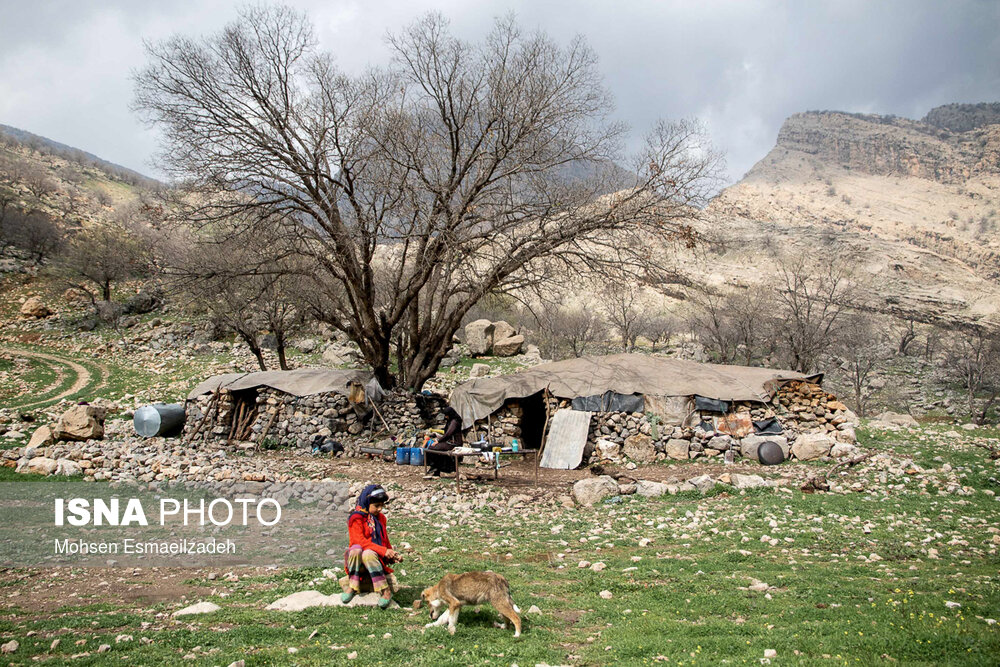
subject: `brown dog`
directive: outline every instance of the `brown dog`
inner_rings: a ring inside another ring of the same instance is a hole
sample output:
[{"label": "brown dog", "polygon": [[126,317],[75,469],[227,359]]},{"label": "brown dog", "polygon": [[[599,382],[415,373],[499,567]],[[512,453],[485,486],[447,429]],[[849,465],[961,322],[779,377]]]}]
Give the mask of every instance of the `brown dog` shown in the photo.
[{"label": "brown dog", "polygon": [[[519,637],[521,629],[520,610],[512,601],[507,580],[501,575],[491,572],[469,572],[460,575],[447,574],[434,586],[427,588],[422,592],[421,600],[431,606],[431,619],[436,619],[424,627],[440,626],[447,623],[450,634],[455,634],[459,611],[463,605],[476,605],[488,602],[504,617],[512,622],[515,628],[515,637]],[[505,622],[499,627],[506,628]],[[443,606],[448,608],[442,613]]]}]

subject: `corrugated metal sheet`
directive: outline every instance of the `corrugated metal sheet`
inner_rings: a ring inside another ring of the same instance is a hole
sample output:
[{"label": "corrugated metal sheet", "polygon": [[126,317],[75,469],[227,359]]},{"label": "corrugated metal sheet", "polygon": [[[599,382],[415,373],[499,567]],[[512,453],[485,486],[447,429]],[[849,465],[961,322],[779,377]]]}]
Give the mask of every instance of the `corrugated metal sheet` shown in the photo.
[{"label": "corrugated metal sheet", "polygon": [[548,434],[543,450],[540,466],[553,469],[574,469],[581,463],[590,425],[591,412],[562,409],[556,411],[552,416]]}]

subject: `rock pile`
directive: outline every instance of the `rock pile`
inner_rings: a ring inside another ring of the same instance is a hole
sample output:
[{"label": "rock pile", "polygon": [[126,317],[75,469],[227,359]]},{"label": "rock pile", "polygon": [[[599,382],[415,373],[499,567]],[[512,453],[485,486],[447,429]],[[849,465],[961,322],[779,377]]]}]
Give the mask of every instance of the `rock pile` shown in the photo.
[{"label": "rock pile", "polygon": [[254,494],[274,498],[283,503],[290,499],[338,510],[348,510],[353,508],[349,483],[330,479],[312,480],[275,473],[267,460],[261,457],[234,456],[219,448],[184,446],[176,439],[153,438],[144,440],[132,437],[111,443],[94,440],[58,443],[39,448],[27,447],[4,450],[0,456],[0,464],[25,472],[47,475],[82,476],[85,481],[110,481],[151,487],[168,483],[180,483],[192,489],[201,489],[225,495]]}]

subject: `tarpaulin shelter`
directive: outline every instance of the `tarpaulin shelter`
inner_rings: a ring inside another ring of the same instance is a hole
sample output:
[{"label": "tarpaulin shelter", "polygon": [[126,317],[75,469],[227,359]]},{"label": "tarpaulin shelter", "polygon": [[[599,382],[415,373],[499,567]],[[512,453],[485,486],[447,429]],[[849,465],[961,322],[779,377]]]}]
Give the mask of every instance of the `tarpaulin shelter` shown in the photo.
[{"label": "tarpaulin shelter", "polygon": [[[192,400],[202,395],[212,393],[221,388],[234,392],[263,387],[269,387],[287,394],[299,397],[328,393],[337,393],[348,395],[350,385],[356,382],[364,385],[373,379],[372,372],[361,370],[346,370],[315,368],[305,368],[287,371],[263,371],[247,373],[232,373],[219,375],[208,378],[195,387],[188,395],[188,400]],[[377,392],[370,392],[366,386],[366,393],[377,393],[380,399],[382,392],[380,386]]]},{"label": "tarpaulin shelter", "polygon": [[467,427],[499,410],[507,400],[528,398],[546,390],[554,397],[571,401],[574,409],[593,411],[642,411],[657,403],[663,410],[677,409],[678,397],[685,403],[698,397],[718,402],[748,401],[768,403],[782,382],[794,380],[816,380],[817,376],[809,376],[793,371],[751,367],[699,363],[680,359],[636,354],[618,354],[605,356],[589,356],[544,364],[500,377],[474,379],[460,385],[452,391],[449,401]]}]

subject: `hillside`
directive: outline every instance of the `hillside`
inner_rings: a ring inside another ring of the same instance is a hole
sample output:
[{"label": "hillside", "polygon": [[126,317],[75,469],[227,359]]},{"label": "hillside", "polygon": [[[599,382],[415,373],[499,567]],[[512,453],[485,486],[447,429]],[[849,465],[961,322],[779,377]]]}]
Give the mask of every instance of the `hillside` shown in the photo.
[{"label": "hillside", "polygon": [[36,210],[69,224],[106,216],[122,205],[128,204],[164,185],[160,182],[86,152],[29,132],[0,124],[0,191],[5,205],[24,210]]},{"label": "hillside", "polygon": [[711,270],[690,270],[689,276],[695,284],[747,285],[770,273],[772,251],[842,257],[856,264],[875,298],[877,309],[926,321],[1000,323],[1000,104],[939,106],[919,121],[887,116],[824,112],[795,113],[782,126],[775,147],[738,183],[723,191],[709,206],[703,231],[722,248],[711,256]]}]

